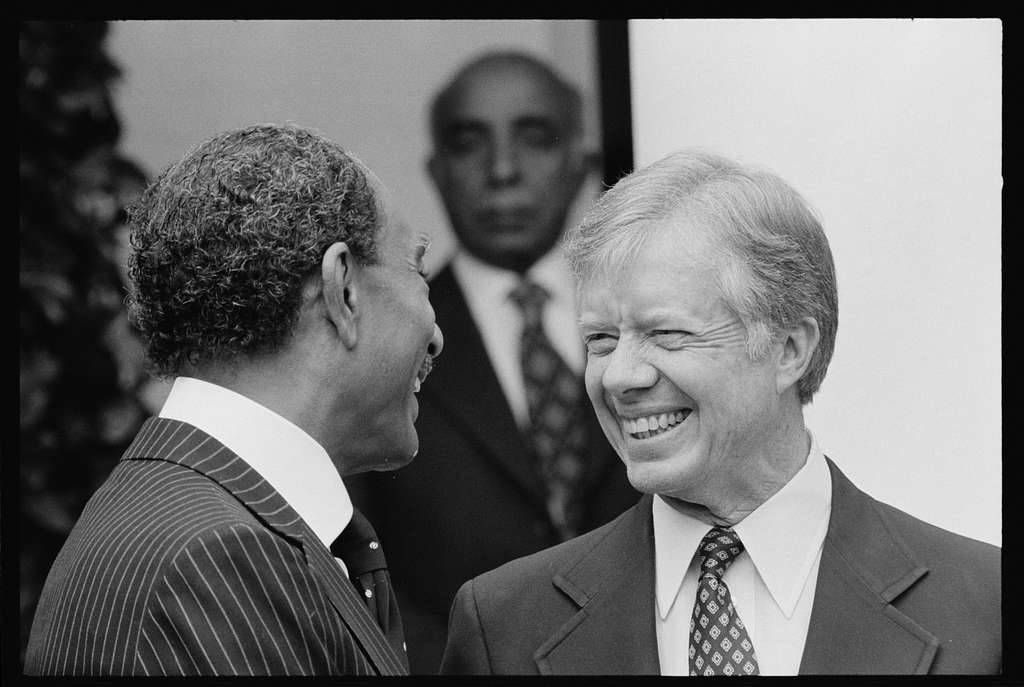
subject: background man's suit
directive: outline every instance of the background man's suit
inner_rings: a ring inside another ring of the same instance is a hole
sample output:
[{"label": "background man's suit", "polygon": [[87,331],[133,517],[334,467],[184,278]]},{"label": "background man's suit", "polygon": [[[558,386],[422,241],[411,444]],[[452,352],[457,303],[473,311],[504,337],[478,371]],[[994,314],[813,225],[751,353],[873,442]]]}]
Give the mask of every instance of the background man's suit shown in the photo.
[{"label": "background man's suit", "polygon": [[[420,444],[418,459],[398,472],[360,475],[358,480],[346,480],[357,508],[367,513],[388,553],[389,566],[402,613],[412,671],[436,673],[444,646],[448,615],[456,590],[468,579],[508,561],[559,543],[545,509],[545,490],[531,463],[530,453],[507,402],[451,267],[443,269],[431,283],[431,298],[438,324],[445,333],[445,353],[419,392],[419,415],[416,423]],[[586,409],[588,445],[581,532],[610,521],[640,498],[628,483],[618,457],[608,445],[585,396],[580,395]]]},{"label": "background man's suit", "polygon": [[397,656],[330,552],[282,497],[239,457],[207,434],[183,422],[154,417],[146,422],[110,477],[89,502],[49,574],[30,637],[26,661],[26,673],[69,674],[404,674],[404,658]]},{"label": "background man's suit", "polygon": [[[1001,665],[1000,553],[996,547],[946,532],[875,500],[859,490],[829,461],[833,485],[832,511],[821,560],[814,604],[799,674],[851,674],[996,673]],[[653,540],[650,496],[645,496],[635,508],[598,530],[544,552],[511,563],[465,584],[457,596],[443,668],[445,673],[560,674],[659,674],[655,623]]]}]

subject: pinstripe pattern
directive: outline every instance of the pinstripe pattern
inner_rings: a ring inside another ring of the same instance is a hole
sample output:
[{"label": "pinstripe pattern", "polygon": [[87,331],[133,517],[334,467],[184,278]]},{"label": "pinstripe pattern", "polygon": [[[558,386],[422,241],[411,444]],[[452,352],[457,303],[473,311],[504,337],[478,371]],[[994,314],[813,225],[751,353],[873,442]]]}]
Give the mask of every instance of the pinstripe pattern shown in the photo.
[{"label": "pinstripe pattern", "polygon": [[51,569],[32,626],[26,661],[26,673],[61,675],[222,675],[405,674],[405,657],[397,656],[327,549],[282,497],[240,458],[211,437],[186,423],[153,417],[146,422],[112,474],[90,500]]}]

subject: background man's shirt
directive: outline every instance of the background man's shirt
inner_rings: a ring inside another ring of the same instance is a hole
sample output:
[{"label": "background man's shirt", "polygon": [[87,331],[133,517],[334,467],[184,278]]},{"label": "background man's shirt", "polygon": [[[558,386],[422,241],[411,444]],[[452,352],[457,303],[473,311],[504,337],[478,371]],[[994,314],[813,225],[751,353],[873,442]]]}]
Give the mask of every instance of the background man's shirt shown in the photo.
[{"label": "background man's shirt", "polygon": [[[451,267],[467,302],[503,391],[518,425],[523,429],[529,426],[528,409],[521,367],[520,350],[523,317],[520,310],[508,295],[519,283],[522,277],[516,272],[495,267],[478,259],[464,250],[459,250],[452,259]],[[584,349],[578,329],[573,277],[557,246],[532,266],[525,275],[547,290],[550,296],[543,309],[543,328],[553,346],[573,371],[582,376],[585,360]]]}]

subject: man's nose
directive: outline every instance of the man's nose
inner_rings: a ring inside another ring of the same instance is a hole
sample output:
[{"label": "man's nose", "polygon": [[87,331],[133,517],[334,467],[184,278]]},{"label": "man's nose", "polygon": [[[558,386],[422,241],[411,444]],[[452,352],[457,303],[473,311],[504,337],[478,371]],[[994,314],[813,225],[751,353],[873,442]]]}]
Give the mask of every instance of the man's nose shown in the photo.
[{"label": "man's nose", "polygon": [[503,185],[518,182],[521,172],[520,158],[518,148],[510,141],[497,141],[492,150],[489,162],[489,176],[493,185]]},{"label": "man's nose", "polygon": [[602,384],[606,391],[616,396],[626,396],[633,392],[647,389],[655,385],[658,379],[658,371],[646,358],[640,345],[620,340],[614,351],[608,354],[608,361],[602,376]]},{"label": "man's nose", "polygon": [[444,345],[444,339],[443,334],[439,326],[435,323],[433,328],[434,330],[429,344],[428,345],[428,354],[436,358],[440,355]]}]

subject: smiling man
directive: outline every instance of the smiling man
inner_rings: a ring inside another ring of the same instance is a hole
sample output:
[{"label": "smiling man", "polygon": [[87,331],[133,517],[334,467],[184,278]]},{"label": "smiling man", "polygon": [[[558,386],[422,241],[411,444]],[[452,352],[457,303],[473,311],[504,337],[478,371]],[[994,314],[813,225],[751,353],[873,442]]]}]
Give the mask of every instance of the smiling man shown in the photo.
[{"label": "smiling man", "polygon": [[402,627],[380,545],[366,519],[353,508],[341,477],[365,471],[392,470],[408,464],[418,451],[416,393],[444,344],[429,299],[422,265],[427,242],[399,219],[384,186],[365,166],[333,142],[302,128],[265,125],[226,132],[201,144],[165,171],[144,193],[132,212],[131,313],[146,342],[149,361],[157,375],[177,378],[158,417],[148,419],[114,471],[88,503],[49,573],[32,627],[26,661],[27,673],[54,675],[402,675],[407,669]]},{"label": "smiling man", "polygon": [[833,257],[821,225],[803,198],[779,177],[711,154],[683,151],[633,173],[607,192],[568,238],[566,249],[579,281],[580,329],[587,348],[586,387],[604,432],[625,465],[629,481],[646,496],[633,508],[606,526],[473,579],[461,588],[453,607],[443,670],[448,673],[729,675],[995,673],[1001,669],[1000,550],[939,529],[869,497],[849,481],[804,424],[803,411],[824,380],[837,333],[838,304]]}]

